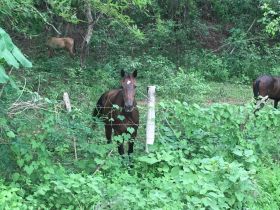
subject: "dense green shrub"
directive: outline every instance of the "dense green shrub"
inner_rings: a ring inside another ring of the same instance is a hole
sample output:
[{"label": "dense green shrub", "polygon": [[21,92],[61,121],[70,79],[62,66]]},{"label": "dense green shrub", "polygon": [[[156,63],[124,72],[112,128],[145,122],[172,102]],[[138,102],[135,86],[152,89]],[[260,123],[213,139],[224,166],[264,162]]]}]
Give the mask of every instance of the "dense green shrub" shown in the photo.
[{"label": "dense green shrub", "polygon": [[280,205],[280,198],[279,183],[280,185],[279,167],[268,168],[264,167],[260,167],[259,172],[257,175],[257,180],[258,184],[260,187],[260,191],[262,199],[258,200],[258,201],[260,208],[258,209],[278,209]]},{"label": "dense green shrub", "polygon": [[18,194],[22,194],[20,187],[14,186],[5,186],[2,180],[0,180],[0,208],[1,210],[8,209],[6,210],[13,209],[19,209],[17,210],[23,209],[27,209],[28,205],[24,204],[24,199]]},{"label": "dense green shrub", "polygon": [[181,69],[175,74],[169,75],[168,84],[170,85],[160,85],[158,88],[158,94],[163,97],[166,98],[169,96],[173,96],[173,100],[178,99],[176,100],[185,101],[189,103],[198,102],[202,102],[209,88],[206,81],[200,72],[193,71],[189,73],[184,73],[186,72]]},{"label": "dense green shrub", "polygon": [[[115,155],[106,158],[106,153],[116,146],[104,145],[105,141],[99,132],[88,129],[88,119],[84,114],[75,109],[71,115],[61,112],[54,113],[41,110],[33,113],[41,120],[40,124],[35,122],[26,126],[20,123],[25,115],[19,115],[11,121],[11,126],[15,123],[21,126],[11,140],[13,142],[12,149],[14,159],[9,160],[17,165],[6,181],[1,183],[2,193],[11,195],[0,199],[1,204],[22,208],[28,207],[47,209],[51,208],[84,209],[92,208],[115,209],[131,208],[136,209],[170,209],[176,207],[176,209],[198,209],[202,208],[217,209],[268,208],[269,204],[276,207],[280,205],[277,195],[277,178],[272,170],[259,168],[259,163],[270,164],[279,159],[278,143],[279,135],[276,131],[279,126],[279,112],[268,107],[260,111],[257,119],[252,113],[252,105],[240,106],[215,104],[209,107],[201,107],[197,105],[190,105],[176,101],[170,102],[160,102],[157,114],[157,122],[158,126],[156,144],[150,147],[150,154],[143,154],[140,150],[134,154],[134,167],[129,169],[124,160]],[[72,139],[77,138],[78,160],[74,161]],[[98,164],[102,164],[102,168],[95,172]],[[48,110],[52,110],[52,101]],[[267,138],[271,139],[268,143]]]},{"label": "dense green shrub", "polygon": [[[277,34],[278,11],[269,5],[260,9],[260,2],[252,0],[166,1],[91,1],[94,20],[94,28],[85,69],[79,68],[79,58],[70,59],[66,53],[58,53],[52,58],[46,58],[45,39],[48,34],[42,32],[46,21],[64,32],[66,21],[70,36],[76,35],[78,46],[87,27],[83,4],[76,5],[78,1],[55,1],[50,5],[33,1],[17,3],[6,0],[0,10],[0,19],[18,42],[27,49],[34,63],[32,71],[10,71],[10,82],[0,87],[0,201],[0,209],[270,209],[280,209],[279,190],[279,112],[268,105],[254,117],[252,104],[240,105],[210,104],[214,101],[236,103],[232,98],[242,94],[246,101],[250,101],[250,93],[243,95],[244,88],[249,92],[249,86],[236,86],[237,83],[248,83],[260,74],[279,75],[279,49],[277,37],[271,39],[264,34],[264,28],[273,35]],[[107,146],[102,123],[92,120],[91,113],[99,96],[109,89],[119,87],[119,71],[138,69],[137,92],[141,117],[141,123],[133,156],[120,158],[117,153],[116,143]],[[148,155],[143,152],[144,140],[146,86],[153,84],[157,86],[156,140]],[[72,113],[66,113],[62,100],[64,91],[70,94]],[[0,58],[0,82],[6,82],[7,77],[2,68],[7,64]],[[1,52],[9,64],[18,65],[8,51]],[[28,35],[37,35],[29,40],[13,32]],[[69,21],[73,23],[77,22],[77,17],[83,20],[76,26],[68,25]],[[10,16],[12,10],[19,11],[15,17]],[[268,12],[260,23],[262,12]],[[213,84],[208,81],[222,82]]]}]

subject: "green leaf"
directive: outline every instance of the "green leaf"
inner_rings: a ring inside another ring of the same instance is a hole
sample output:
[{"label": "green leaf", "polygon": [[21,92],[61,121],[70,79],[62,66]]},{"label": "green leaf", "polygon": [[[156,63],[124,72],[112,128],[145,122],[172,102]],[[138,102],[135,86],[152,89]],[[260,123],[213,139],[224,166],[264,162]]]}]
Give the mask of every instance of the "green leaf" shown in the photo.
[{"label": "green leaf", "polygon": [[118,115],[117,118],[122,121],[126,118],[122,115]]},{"label": "green leaf", "polygon": [[252,156],[253,154],[253,150],[245,150],[244,153],[246,157]]},{"label": "green leaf", "polygon": [[114,105],[113,103],[112,108],[118,110],[120,109],[119,105],[115,104]]},{"label": "green leaf", "polygon": [[0,51],[0,59],[3,58],[4,58],[5,61],[10,65],[16,68],[19,68],[19,64],[12,54],[8,49],[4,49],[1,53]]},{"label": "green leaf", "polygon": [[234,148],[233,153],[236,155],[241,157],[242,155],[243,157],[243,151],[238,148]]},{"label": "green leaf", "polygon": [[[0,59],[2,58],[11,66],[16,67],[14,68],[19,68],[19,62],[22,66],[27,67],[32,67],[32,63],[27,59],[26,58],[21,52],[13,43],[9,35],[0,27]],[[0,83],[1,81],[1,71],[0,73]]]},{"label": "green leaf", "polygon": [[4,69],[3,66],[0,65],[0,83],[5,83],[9,80],[9,76],[6,74]]},{"label": "green leaf", "polygon": [[122,136],[124,141],[129,141],[131,137],[131,135],[127,133],[123,133]]},{"label": "green leaf", "polygon": [[244,192],[235,192],[235,195],[238,201],[242,202],[244,200],[244,196],[245,198]]},{"label": "green leaf", "polygon": [[167,152],[164,152],[162,155],[162,160],[167,161],[168,162],[174,158],[175,157],[171,155]]},{"label": "green leaf", "polygon": [[26,58],[16,46],[15,46],[12,52],[12,53],[16,59],[20,62],[22,66],[30,68],[32,67],[32,63],[28,60]]},{"label": "green leaf", "polygon": [[28,175],[31,175],[34,170],[34,167],[32,165],[28,166],[26,166],[28,165],[24,166],[24,169]]},{"label": "green leaf", "polygon": [[180,172],[180,169],[177,165],[175,168],[174,166],[171,170],[171,176],[175,177],[174,178],[178,177]]},{"label": "green leaf", "polygon": [[152,165],[153,164],[157,162],[159,162],[159,160],[153,156],[143,156],[138,158],[139,161],[147,163]]},{"label": "green leaf", "polygon": [[16,136],[13,131],[8,131],[7,134],[8,137],[11,138],[15,138]]},{"label": "green leaf", "polygon": [[132,127],[128,127],[127,130],[130,134],[134,133],[135,129]]},{"label": "green leaf", "polygon": [[14,173],[12,176],[13,181],[15,182],[20,178],[20,174],[18,173]]},{"label": "green leaf", "polygon": [[118,136],[114,136],[113,140],[117,142],[119,142],[123,141],[123,137],[120,135],[116,135]]},{"label": "green leaf", "polygon": [[21,168],[24,164],[24,160],[22,159],[18,159],[17,162],[18,166]]}]

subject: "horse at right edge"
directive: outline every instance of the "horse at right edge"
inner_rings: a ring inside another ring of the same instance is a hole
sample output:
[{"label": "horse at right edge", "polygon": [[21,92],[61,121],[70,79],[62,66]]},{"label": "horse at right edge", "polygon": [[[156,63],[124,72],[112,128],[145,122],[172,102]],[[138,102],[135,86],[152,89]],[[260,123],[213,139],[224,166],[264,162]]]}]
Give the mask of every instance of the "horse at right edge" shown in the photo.
[{"label": "horse at right edge", "polygon": [[259,96],[265,97],[266,95],[269,98],[274,100],[274,108],[277,108],[278,104],[278,103],[280,100],[280,77],[276,77],[265,75],[257,78],[253,83],[253,89],[254,97],[257,101]]}]

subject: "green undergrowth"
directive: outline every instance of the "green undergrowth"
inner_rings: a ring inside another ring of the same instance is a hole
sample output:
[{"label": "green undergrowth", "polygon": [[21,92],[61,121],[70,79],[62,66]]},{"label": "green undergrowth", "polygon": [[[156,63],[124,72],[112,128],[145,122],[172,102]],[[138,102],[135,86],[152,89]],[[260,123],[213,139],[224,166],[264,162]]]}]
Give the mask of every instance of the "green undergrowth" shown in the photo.
[{"label": "green undergrowth", "polygon": [[[1,180],[0,209],[157,209],[279,209],[278,183],[279,159],[279,112],[268,105],[258,113],[257,117],[253,115],[253,100],[251,86],[232,80],[225,82],[209,82],[201,72],[182,68],[178,69],[164,57],[148,58],[135,63],[130,60],[122,59],[118,62],[92,66],[81,69],[75,59],[68,62],[61,56],[46,60],[42,59],[34,62],[32,71],[18,70],[1,95],[0,108],[0,168]],[[91,112],[101,94],[109,89],[119,87],[119,69],[131,70],[138,66],[137,91],[137,99],[140,111],[140,125],[133,156],[121,158],[117,152],[117,143],[106,144],[103,123],[92,119]],[[146,87],[151,84],[156,85],[157,94],[156,105],[156,135],[155,144],[149,147],[150,153],[145,154],[146,102]],[[69,93],[72,106],[72,110],[69,114],[65,109],[62,99],[64,91]]]},{"label": "green undergrowth", "polygon": [[[9,163],[7,170],[1,170],[2,178],[0,184],[1,191],[0,204],[2,209],[103,209],[245,209],[279,209],[279,198],[277,188],[279,181],[277,176],[279,157],[278,141],[280,136],[278,130],[280,123],[279,119],[280,112],[267,105],[256,117],[252,114],[253,104],[238,105],[226,104],[213,104],[206,107],[179,101],[167,102],[163,100],[157,104],[157,124],[155,144],[149,147],[150,152],[146,155],[143,146],[144,131],[140,132],[132,160],[126,156],[123,160],[117,153],[116,144],[106,145],[102,125],[96,124],[92,130],[92,120],[89,114],[75,107],[71,113],[66,113],[62,104],[58,101],[26,94],[24,99],[33,104],[33,108],[28,110],[9,109],[9,116],[8,120],[1,119],[1,138],[7,143],[1,146],[1,154],[7,154],[1,157],[1,165]],[[77,159],[75,158],[74,139],[77,146]],[[113,154],[107,154],[113,148]]]}]

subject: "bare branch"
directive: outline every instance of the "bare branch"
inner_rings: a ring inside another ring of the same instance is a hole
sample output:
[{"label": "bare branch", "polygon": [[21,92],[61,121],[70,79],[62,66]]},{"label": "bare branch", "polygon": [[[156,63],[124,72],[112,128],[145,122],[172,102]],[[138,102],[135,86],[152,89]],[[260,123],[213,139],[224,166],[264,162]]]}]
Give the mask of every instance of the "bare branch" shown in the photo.
[{"label": "bare branch", "polygon": [[[250,26],[247,30],[246,33],[248,33],[251,29],[255,23],[256,22],[256,18],[255,18]],[[233,53],[236,47],[233,47],[233,48],[230,53],[231,55]]]},{"label": "bare branch", "polygon": [[32,7],[30,8],[33,9],[36,13],[40,14],[39,15],[47,25],[51,26],[56,32],[57,33],[60,35],[61,35],[61,32],[57,29],[56,28],[53,24],[49,23],[41,13],[42,12],[39,12],[36,8]]},{"label": "bare branch", "polygon": [[[105,163],[105,162],[104,160],[103,164],[99,164],[93,173],[94,176],[102,167]],[[105,159],[105,160],[110,156],[114,149],[111,149],[111,150],[107,155]]]},{"label": "bare branch", "polygon": [[258,111],[264,106],[268,99],[268,95],[267,95],[264,97],[258,96],[261,97],[261,100],[258,101],[255,107],[255,109],[253,113],[256,114],[257,110]]}]

